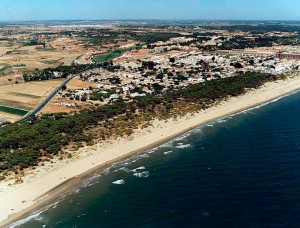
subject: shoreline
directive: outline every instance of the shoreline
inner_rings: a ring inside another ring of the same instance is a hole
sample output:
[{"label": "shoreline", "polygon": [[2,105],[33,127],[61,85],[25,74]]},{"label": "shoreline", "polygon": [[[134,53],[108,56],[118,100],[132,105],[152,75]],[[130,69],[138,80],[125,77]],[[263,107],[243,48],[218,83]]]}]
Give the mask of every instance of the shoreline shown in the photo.
[{"label": "shoreline", "polygon": [[[137,136],[132,141],[117,142],[108,148],[99,146],[96,151],[90,155],[71,162],[46,175],[36,179],[29,183],[22,184],[17,188],[7,192],[0,193],[0,226],[4,227],[29,215],[34,211],[54,201],[61,193],[66,192],[78,185],[81,181],[95,172],[101,170],[114,163],[121,160],[157,147],[177,137],[198,127],[234,114],[257,107],[277,99],[288,95],[300,89],[300,76],[283,81],[269,82],[264,85],[260,88],[249,92],[239,97],[233,97],[213,107],[190,116],[182,118],[178,120],[171,120],[166,123],[165,121],[157,121],[157,126],[150,130],[150,132]],[[26,203],[21,202],[26,198]]]}]

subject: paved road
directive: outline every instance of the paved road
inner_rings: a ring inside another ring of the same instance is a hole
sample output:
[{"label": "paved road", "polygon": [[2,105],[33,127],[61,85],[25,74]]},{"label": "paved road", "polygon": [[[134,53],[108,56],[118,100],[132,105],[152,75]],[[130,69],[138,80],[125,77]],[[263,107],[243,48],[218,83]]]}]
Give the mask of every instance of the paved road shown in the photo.
[{"label": "paved road", "polygon": [[61,85],[57,88],[40,104],[33,110],[23,117],[21,120],[17,121],[17,123],[21,123],[25,122],[37,114],[52,100],[63,87],[67,85],[70,81],[76,77],[78,75],[74,75],[64,81]]}]

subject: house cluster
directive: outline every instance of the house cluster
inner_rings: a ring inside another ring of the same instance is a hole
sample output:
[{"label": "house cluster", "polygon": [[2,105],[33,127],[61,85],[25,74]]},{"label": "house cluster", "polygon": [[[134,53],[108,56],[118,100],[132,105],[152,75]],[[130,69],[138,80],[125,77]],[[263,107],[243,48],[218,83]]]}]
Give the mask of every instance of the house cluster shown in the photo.
[{"label": "house cluster", "polygon": [[[166,48],[164,46],[154,49],[148,49],[134,50],[127,53],[113,62],[113,70],[109,69],[99,68],[92,69],[80,74],[81,80],[94,85],[89,87],[73,90],[68,90],[62,93],[61,96],[70,100],[79,101],[99,102],[105,104],[120,99],[128,101],[151,94],[163,93],[169,89],[185,87],[191,84],[199,83],[226,77],[232,77],[240,73],[253,72],[280,74],[294,70],[299,70],[300,62],[294,59],[290,59],[278,58],[275,51],[267,50],[258,50],[252,49],[225,51],[217,51],[209,52],[193,49],[186,50],[182,47],[168,50],[158,51],[159,48]],[[69,107],[73,106],[68,102],[63,106]]]}]

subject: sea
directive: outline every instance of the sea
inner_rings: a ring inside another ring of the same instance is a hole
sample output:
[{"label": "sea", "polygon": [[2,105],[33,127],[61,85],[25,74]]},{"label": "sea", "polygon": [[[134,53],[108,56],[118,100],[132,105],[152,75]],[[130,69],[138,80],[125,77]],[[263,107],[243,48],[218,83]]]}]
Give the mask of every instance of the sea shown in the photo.
[{"label": "sea", "polygon": [[62,195],[53,203],[33,213],[29,216],[8,227],[41,228],[50,228],[147,227],[179,227],[220,228],[300,228],[300,91],[289,95],[252,109],[221,119],[195,129],[159,147],[114,164],[106,169],[95,173],[83,181],[81,185]]}]

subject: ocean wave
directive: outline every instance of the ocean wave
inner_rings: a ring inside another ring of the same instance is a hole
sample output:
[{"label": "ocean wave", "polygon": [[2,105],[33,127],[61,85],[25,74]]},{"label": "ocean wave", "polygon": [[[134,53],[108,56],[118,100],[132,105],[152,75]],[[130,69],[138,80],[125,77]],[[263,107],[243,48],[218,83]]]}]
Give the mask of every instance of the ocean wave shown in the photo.
[{"label": "ocean wave", "polygon": [[32,220],[39,221],[43,221],[43,217],[42,219],[41,214],[45,212],[51,208],[55,207],[59,202],[57,202],[42,208],[42,209],[37,211],[33,213],[27,217],[12,224],[6,227],[9,228],[14,228],[25,224]]},{"label": "ocean wave", "polygon": [[106,175],[110,174],[111,170],[113,167],[111,166],[103,170],[102,174]]},{"label": "ocean wave", "polygon": [[134,173],[133,176],[140,178],[145,178],[149,177],[150,173],[149,171],[143,171],[145,172],[138,173]]},{"label": "ocean wave", "polygon": [[169,148],[173,146],[173,141],[171,141],[169,142],[159,146],[158,148]]},{"label": "ocean wave", "polygon": [[191,146],[191,144],[180,144],[182,143],[178,144],[177,146],[174,146],[178,149],[184,149],[192,147]]},{"label": "ocean wave", "polygon": [[173,151],[168,151],[166,152],[162,153],[165,155],[167,155],[173,153]]},{"label": "ocean wave", "polygon": [[159,147],[152,149],[146,152],[147,154],[151,154],[156,152],[159,148]]},{"label": "ocean wave", "polygon": [[180,141],[182,141],[186,139],[188,137],[193,133],[196,133],[194,132],[198,130],[196,129],[194,129],[190,131],[189,132],[184,134],[184,135],[178,137],[164,144],[159,146],[157,149],[166,148],[174,148],[174,143],[176,143]]},{"label": "ocean wave", "polygon": [[123,167],[115,171],[122,171],[128,173],[130,173],[130,171],[127,167]]},{"label": "ocean wave", "polygon": [[183,135],[178,137],[173,140],[173,141],[177,142],[175,141],[180,141],[185,139],[191,135],[191,133],[189,132],[187,133],[186,133]]},{"label": "ocean wave", "polygon": [[[150,157],[149,154],[146,153],[144,154],[139,155],[140,158],[149,158]],[[149,153],[151,153],[150,151]]]},{"label": "ocean wave", "polygon": [[[244,110],[227,116],[221,119],[217,120],[214,121],[205,125],[205,126],[209,127],[213,127],[214,125],[214,123],[225,123],[229,120],[238,115],[243,114],[254,114],[256,113],[252,112],[251,111],[262,108],[263,107],[269,104],[275,103],[276,102],[284,98],[289,96],[300,92],[300,90],[297,90],[290,93],[286,94],[274,99],[256,106],[249,108]],[[199,127],[192,130],[193,133],[201,133],[202,131],[202,126]]]},{"label": "ocean wave", "polygon": [[[81,182],[80,187],[73,191],[74,193],[78,193],[80,190],[80,188],[84,188],[89,187],[95,184],[95,180],[96,180],[102,176],[102,175],[98,173],[96,174],[95,174],[87,179]],[[110,173],[110,170],[107,170],[103,171],[104,174],[107,175]]]},{"label": "ocean wave", "polygon": [[87,214],[81,214],[77,216],[79,218],[86,215]]},{"label": "ocean wave", "polygon": [[131,171],[126,167],[122,167],[123,166],[128,166],[133,163],[135,163],[139,160],[143,158],[146,158],[151,157],[147,154],[138,154],[140,155],[136,155],[125,160],[121,161],[117,163],[116,163],[114,168],[116,168],[121,167],[121,168],[114,170],[114,172],[120,171],[129,172]]},{"label": "ocean wave", "polygon": [[94,174],[90,179],[95,179],[101,177],[102,175],[98,173]]},{"label": "ocean wave", "polygon": [[[198,127],[192,130],[192,133],[203,133],[203,126],[199,126],[201,127]],[[207,125],[206,124],[206,126],[207,126]]]},{"label": "ocean wave", "polygon": [[294,91],[290,93],[283,95],[268,102],[263,103],[263,104],[252,107],[248,109],[242,111],[238,113],[231,115],[231,117],[238,115],[242,113],[245,114],[252,113],[249,111],[261,108],[269,104],[271,104],[276,102],[284,98],[289,96],[300,92],[300,90],[295,90],[297,91]]},{"label": "ocean wave", "polygon": [[[121,161],[117,163],[116,163],[114,168],[116,168],[122,166],[129,166],[129,165],[137,162],[142,159],[147,158],[148,158],[151,156],[148,154],[156,152],[157,148],[152,150],[147,151],[144,153],[133,156],[125,160]],[[114,172],[116,172],[120,170],[126,171],[124,167],[120,169],[116,169]]]},{"label": "ocean wave", "polygon": [[146,169],[145,166],[142,166],[135,169],[129,171],[133,172],[137,172],[139,170],[145,170]]},{"label": "ocean wave", "polygon": [[124,185],[125,184],[125,180],[123,179],[122,179],[112,182],[113,184],[118,185]]},{"label": "ocean wave", "polygon": [[76,189],[72,192],[77,193],[78,193],[82,190],[78,188],[79,189]]}]

